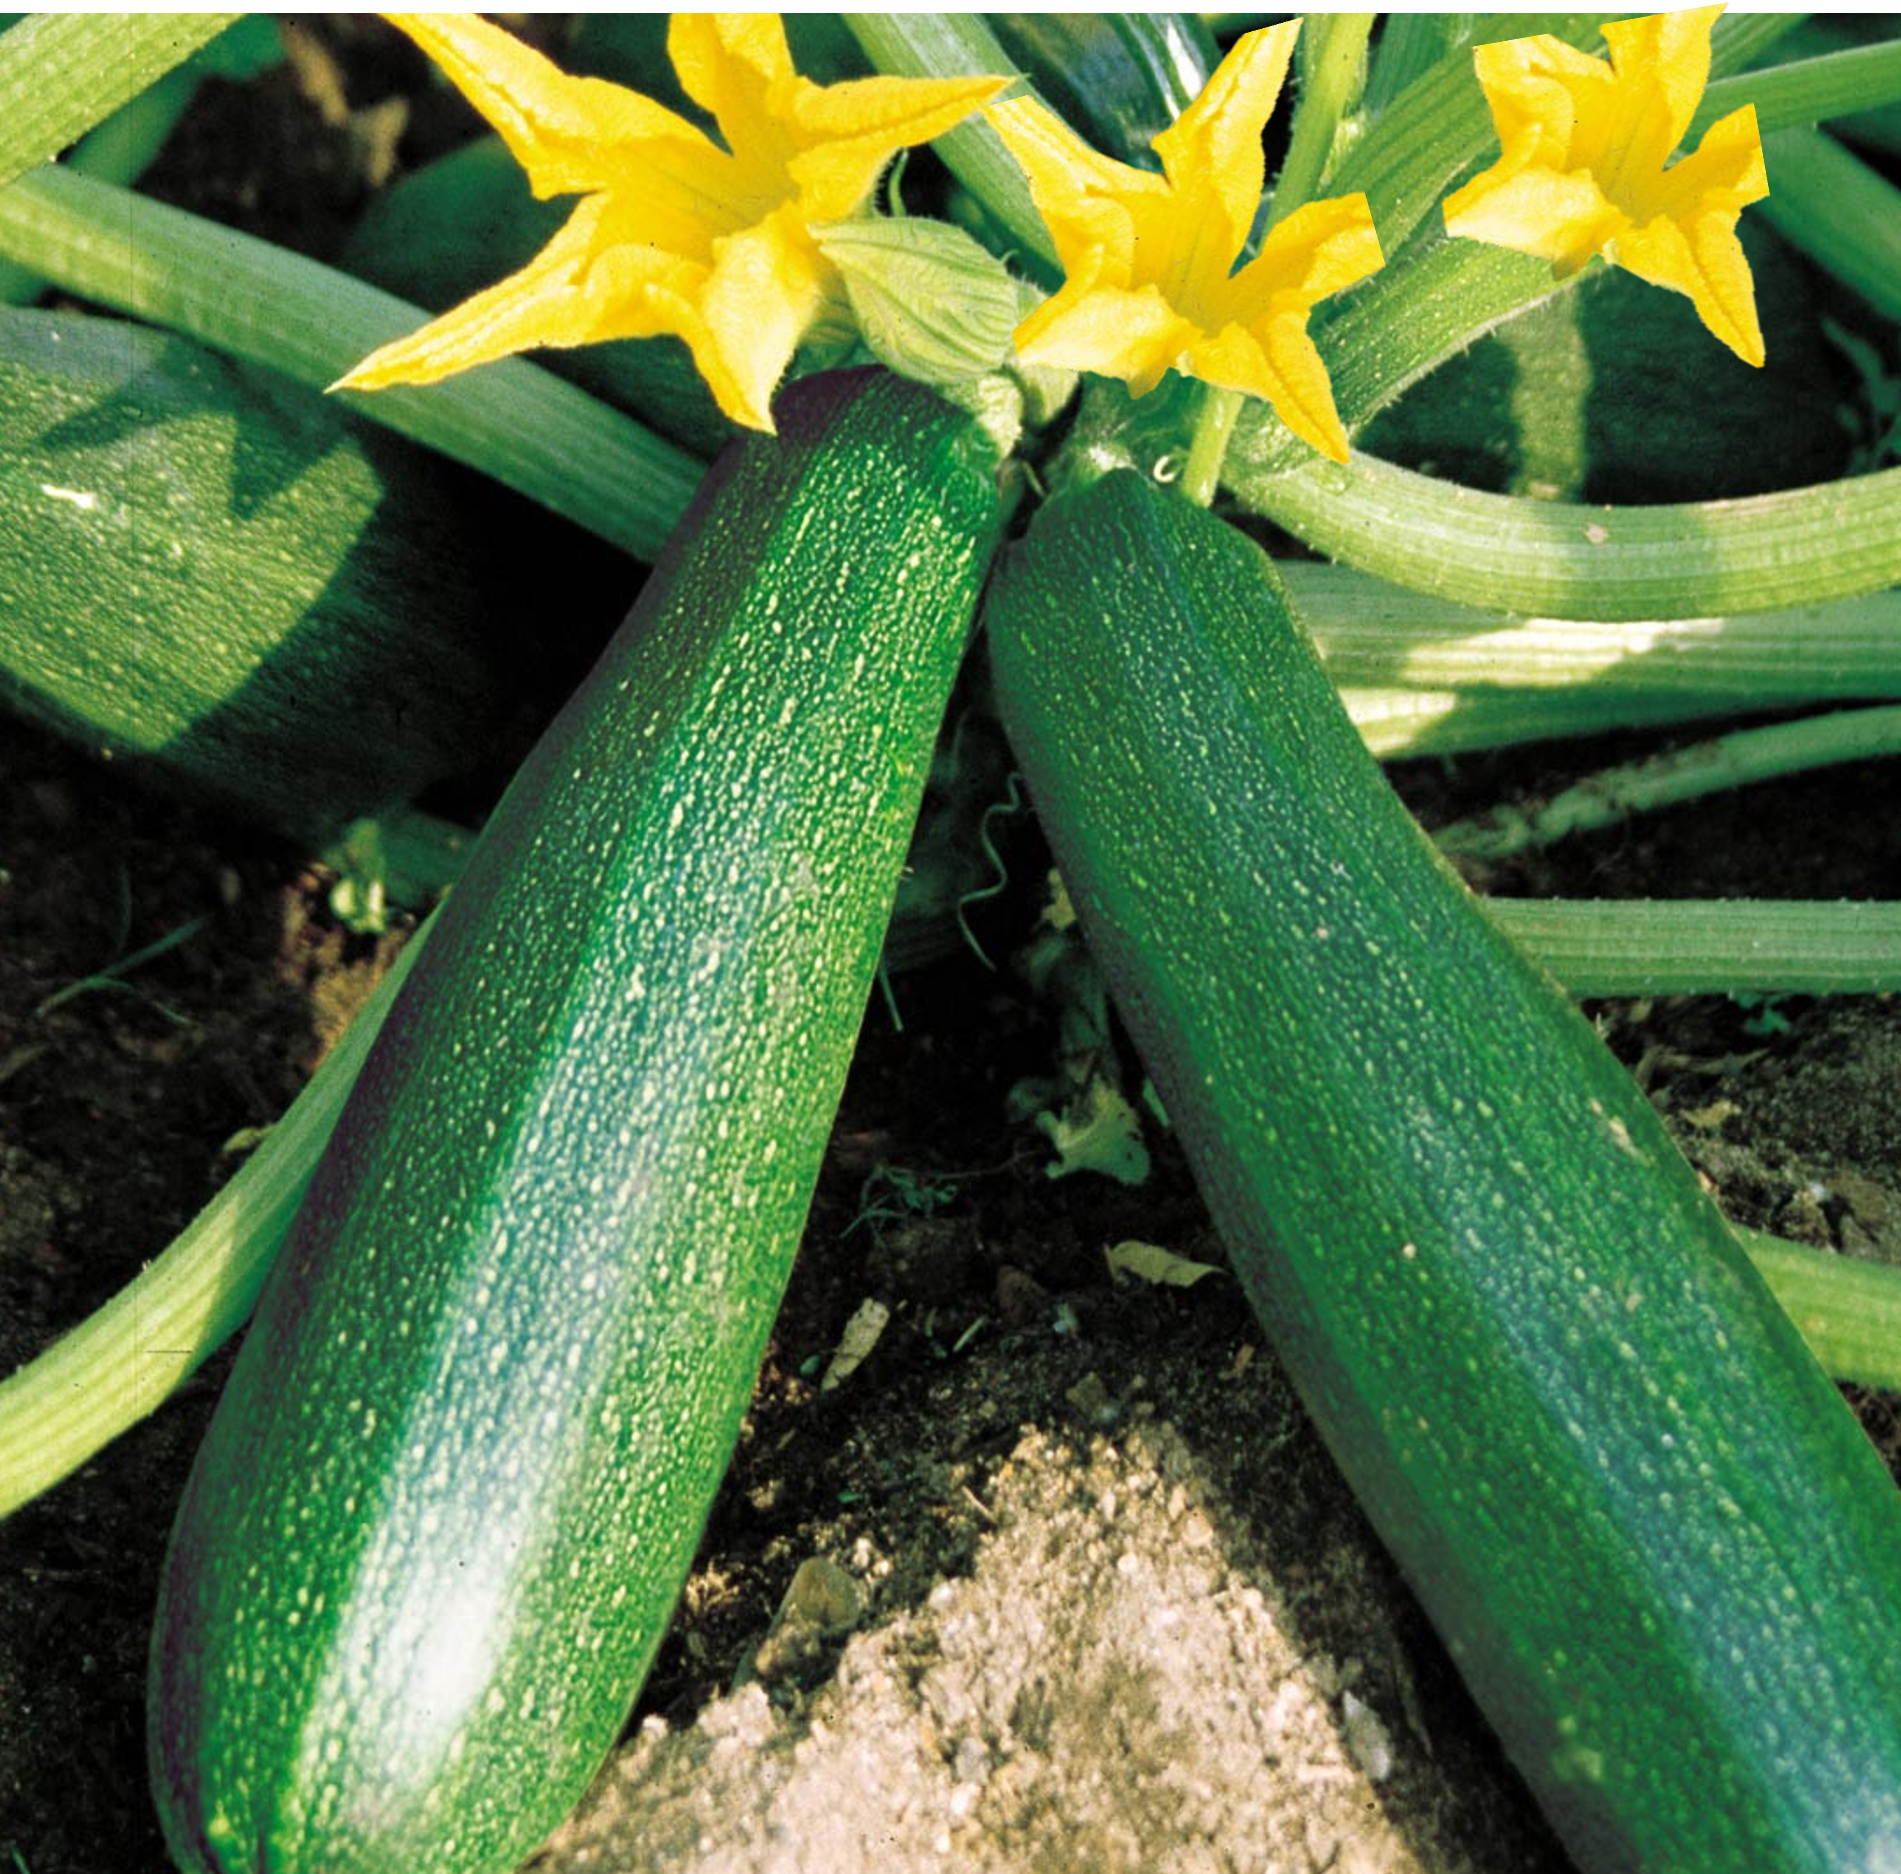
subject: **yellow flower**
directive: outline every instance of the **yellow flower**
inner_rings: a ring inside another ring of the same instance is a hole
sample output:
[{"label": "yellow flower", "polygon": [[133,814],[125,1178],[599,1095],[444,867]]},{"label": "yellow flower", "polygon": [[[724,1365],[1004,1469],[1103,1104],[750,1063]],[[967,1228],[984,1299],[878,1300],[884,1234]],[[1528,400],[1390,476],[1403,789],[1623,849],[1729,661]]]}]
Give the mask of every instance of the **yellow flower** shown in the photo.
[{"label": "yellow flower", "polygon": [[1689,295],[1707,329],[1752,366],[1765,362],[1750,271],[1735,231],[1740,210],[1769,193],[1754,107],[1746,105],[1710,127],[1696,152],[1666,169],[1701,100],[1709,76],[1711,27],[1723,8],[1716,5],[1603,26],[1609,65],[1545,35],[1478,47],[1474,62],[1501,141],[1501,161],[1445,201],[1447,232],[1547,257],[1562,279],[1598,255],[1652,283]]},{"label": "yellow flower", "polygon": [[1240,37],[1194,103],[1151,144],[1162,164],[1161,176],[1105,158],[1034,100],[1012,99],[985,112],[1027,175],[1035,204],[1050,230],[1066,273],[1065,286],[1017,328],[1018,352],[1026,363],[1089,370],[1122,379],[1137,398],[1152,390],[1171,368],[1222,388],[1266,399],[1296,434],[1339,462],[1348,455],[1325,367],[1305,328],[1313,304],[1376,271],[1384,262],[1364,195],[1307,203],[1271,229],[1256,257],[1234,273],[1264,189],[1261,134],[1285,79],[1299,20]]},{"label": "yellow flower", "polygon": [[618,84],[567,75],[532,49],[474,15],[388,15],[425,49],[504,139],[539,197],[576,193],[584,197],[565,226],[527,267],[357,366],[337,388],[371,389],[401,382],[424,383],[524,349],[671,333],[684,339],[722,410],[739,425],[771,430],[770,397],[799,342],[839,283],[811,231],[854,214],[895,152],[943,133],[1005,86],[1004,78],[924,80],[880,77],[820,87],[794,71],[779,15],[673,15],[668,50],[686,93],[714,116],[726,148],[668,109]]}]

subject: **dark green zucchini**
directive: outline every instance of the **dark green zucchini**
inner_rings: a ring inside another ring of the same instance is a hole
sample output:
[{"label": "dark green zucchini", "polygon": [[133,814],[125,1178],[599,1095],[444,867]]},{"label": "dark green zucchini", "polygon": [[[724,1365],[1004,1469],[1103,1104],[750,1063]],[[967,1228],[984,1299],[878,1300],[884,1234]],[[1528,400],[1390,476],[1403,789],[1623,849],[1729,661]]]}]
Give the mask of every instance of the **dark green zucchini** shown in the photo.
[{"label": "dark green zucchini", "polygon": [[1083,924],[1184,1144],[1246,1290],[1349,1480],[1581,1868],[1713,1874],[1838,1874],[1901,1866],[1901,1501],[1868,1440],[1762,1286],[1636,1087],[1554,985],[1499,934],[1407,816],[1352,731],[1263,553],[1219,519],[1125,471],[1046,504],[996,580],[986,611],[1001,711]]},{"label": "dark green zucchini", "polygon": [[[523,679],[521,554],[562,551],[583,586],[613,557],[550,519],[350,417],[315,393],[179,338],[113,319],[5,308],[0,324],[0,704],[159,782],[319,843],[355,819],[407,801],[429,783],[468,769]],[[612,576],[625,592],[628,568],[615,558]]]},{"label": "dark green zucchini", "polygon": [[614,1740],[664,1629],[730,1451],[794,1252],[862,1013],[938,725],[999,523],[995,457],[972,423],[913,384],[863,372],[801,381],[780,400],[778,439],[752,439],[721,457],[623,630],[506,794],[374,1048],[273,1275],[192,1474],[166,1564],[151,1661],[150,1746],[156,1796],[172,1850],[189,1874],[481,1874],[513,1867],[570,1806]]}]

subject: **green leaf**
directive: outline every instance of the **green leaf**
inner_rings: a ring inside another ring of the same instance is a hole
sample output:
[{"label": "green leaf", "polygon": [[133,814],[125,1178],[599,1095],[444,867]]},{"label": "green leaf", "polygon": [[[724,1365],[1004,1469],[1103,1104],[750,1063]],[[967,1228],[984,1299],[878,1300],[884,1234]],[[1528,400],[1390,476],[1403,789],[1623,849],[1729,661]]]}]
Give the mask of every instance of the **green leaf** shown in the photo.
[{"label": "green leaf", "polygon": [[1045,1168],[1052,1180],[1085,1170],[1094,1171],[1128,1185],[1138,1185],[1147,1178],[1151,1161],[1141,1137],[1139,1119],[1127,1100],[1098,1075],[1058,1115],[1045,1111],[1036,1116],[1036,1125],[1050,1141],[1058,1157]]}]

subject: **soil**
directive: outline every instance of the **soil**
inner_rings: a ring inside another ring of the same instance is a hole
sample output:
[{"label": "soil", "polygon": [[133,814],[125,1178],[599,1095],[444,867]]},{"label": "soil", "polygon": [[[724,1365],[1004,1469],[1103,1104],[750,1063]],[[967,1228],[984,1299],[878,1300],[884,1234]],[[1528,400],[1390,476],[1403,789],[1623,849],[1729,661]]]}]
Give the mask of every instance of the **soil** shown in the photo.
[{"label": "soil", "polygon": [[[902,1028],[874,997],[795,1277],[742,1439],[674,1625],[619,1752],[536,1868],[745,1874],[967,1868],[1017,1874],[1150,1869],[1545,1874],[1567,1865],[1321,1448],[1225,1270],[1186,1290],[1113,1282],[1102,1251],[1134,1238],[1219,1267],[1224,1260],[1171,1139],[1151,1126],[1148,1181],[1047,1177],[1047,1142],[1006,1110],[1010,1086],[1054,1064],[1050,1016],[1018,977],[961,951],[893,982]],[[389,960],[395,943],[347,935],[307,854],[142,789],[34,731],[0,736],[0,1374],[80,1319],[154,1256],[232,1171],[236,1135],[275,1119]],[[170,1515],[230,1356],[0,1532],[0,1868],[25,1874],[162,1874],[168,1866],[146,1795],[141,1715],[148,1621]],[[1748,1008],[1714,997],[1594,1005],[1593,1014],[1734,1218],[1840,1249],[1901,1260],[1901,1003],[1879,995]],[[1664,814],[1493,874],[1492,890],[1597,895],[1896,897],[1901,857],[1892,765],[1840,771]],[[1616,739],[1399,772],[1408,799],[1428,822],[1543,792],[1641,745]],[[865,1362],[829,1391],[820,1378],[851,1317],[875,1299],[890,1320]],[[1037,903],[1026,888],[993,907],[981,934],[998,957],[1028,941]],[[108,963],[181,931],[190,933],[123,979],[76,989]],[[1856,1396],[1872,1436],[1897,1451],[1896,1401]],[[269,167],[262,190],[209,193],[243,219],[282,181]],[[310,108],[311,81],[290,78],[262,121]],[[1030,843],[1013,860],[1021,881],[1041,871]]]}]

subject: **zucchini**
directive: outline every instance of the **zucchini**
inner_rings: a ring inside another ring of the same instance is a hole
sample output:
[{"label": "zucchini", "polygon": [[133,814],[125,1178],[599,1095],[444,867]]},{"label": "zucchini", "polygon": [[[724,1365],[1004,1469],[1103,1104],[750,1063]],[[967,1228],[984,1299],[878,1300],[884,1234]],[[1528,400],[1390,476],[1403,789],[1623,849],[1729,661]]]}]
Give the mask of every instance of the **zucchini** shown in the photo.
[{"label": "zucchini", "polygon": [[1405,813],[1354,734],[1263,553],[1223,522],[1125,470],[1047,503],[995,581],[986,616],[1004,721],[1091,943],[1169,1110],[1243,1285],[1345,1474],[1580,1868],[1833,1874],[1901,1866],[1901,1500],[1860,1428],[1743,1258],[1635,1085],[1553,984],[1496,931]]},{"label": "zucchini", "polygon": [[572,1804],[613,1743],[663,1631],[730,1452],[796,1245],[858,1027],[937,730],[999,520],[995,455],[972,422],[918,387],[874,371],[805,379],[781,397],[778,439],[752,438],[721,456],[622,631],[509,788],[371,1054],[272,1276],[188,1483],[166,1561],[152,1652],[148,1734],[156,1799],[174,1855],[190,1874],[479,1874],[513,1867]]},{"label": "zucchini", "polygon": [[[113,319],[0,309],[0,618],[0,704],[175,791],[185,791],[316,843],[470,765],[524,676],[511,618],[522,583],[508,549],[568,541],[575,536],[269,372],[229,362],[193,342]],[[608,557],[589,544],[588,565]]]}]

